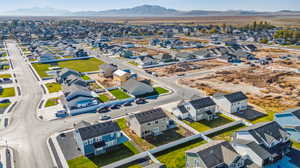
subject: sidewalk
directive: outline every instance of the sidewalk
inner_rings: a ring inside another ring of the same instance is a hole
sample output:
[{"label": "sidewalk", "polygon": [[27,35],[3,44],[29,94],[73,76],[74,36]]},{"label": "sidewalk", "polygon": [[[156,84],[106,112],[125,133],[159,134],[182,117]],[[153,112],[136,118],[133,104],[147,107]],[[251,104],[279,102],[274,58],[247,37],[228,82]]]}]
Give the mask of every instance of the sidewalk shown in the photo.
[{"label": "sidewalk", "polygon": [[14,154],[13,150],[9,147],[0,147],[0,166],[2,163],[3,167],[4,168],[15,168],[14,155]]}]

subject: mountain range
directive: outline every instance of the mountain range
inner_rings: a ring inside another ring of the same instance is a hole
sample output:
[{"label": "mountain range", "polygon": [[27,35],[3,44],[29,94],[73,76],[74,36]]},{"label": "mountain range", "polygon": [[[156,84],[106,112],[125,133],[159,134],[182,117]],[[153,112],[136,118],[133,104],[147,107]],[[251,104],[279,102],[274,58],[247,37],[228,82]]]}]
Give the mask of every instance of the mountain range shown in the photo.
[{"label": "mountain range", "polygon": [[13,16],[95,16],[93,17],[100,16],[111,16],[134,17],[143,16],[141,17],[150,16],[160,17],[177,16],[246,16],[269,15],[300,15],[300,11],[296,11],[284,10],[273,12],[267,12],[247,11],[239,10],[217,11],[199,10],[183,11],[172,9],[167,8],[155,5],[141,5],[143,6],[132,7],[134,8],[116,9],[100,11],[83,11],[73,12],[66,10],[57,9],[48,7],[40,8],[41,7],[28,8],[18,9],[13,11],[9,11],[0,13],[0,15]]}]

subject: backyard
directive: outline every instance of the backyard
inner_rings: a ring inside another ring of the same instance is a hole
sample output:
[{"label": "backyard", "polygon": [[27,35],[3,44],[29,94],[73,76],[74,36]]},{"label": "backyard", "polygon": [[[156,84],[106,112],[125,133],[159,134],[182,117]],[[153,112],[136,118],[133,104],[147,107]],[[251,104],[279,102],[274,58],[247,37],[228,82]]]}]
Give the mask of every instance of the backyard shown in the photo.
[{"label": "backyard", "polygon": [[164,164],[169,168],[184,168],[185,166],[185,151],[197,147],[206,143],[207,142],[201,139],[197,139],[192,141],[191,141],[174,147],[156,154],[155,155],[155,156],[158,160]]},{"label": "backyard", "polygon": [[15,95],[15,89],[13,88],[3,88],[3,90],[0,94],[0,98],[9,97],[14,97]]},{"label": "backyard", "polygon": [[101,167],[119,160],[129,157],[138,153],[138,151],[133,147],[131,143],[127,142],[123,144],[116,147],[112,152],[108,152],[104,154],[88,158],[84,156],[79,157],[68,161],[69,168],[96,168]]},{"label": "backyard", "polygon": [[55,82],[51,83],[49,83],[45,84],[49,92],[49,93],[53,93],[58,92],[61,90],[61,85]]},{"label": "backyard", "polygon": [[247,126],[244,126],[246,125],[240,124],[232,127],[231,127],[222,130],[209,135],[207,136],[210,138],[214,140],[222,140],[231,141],[232,139],[232,137],[233,133]]},{"label": "backyard", "polygon": [[204,120],[196,122],[195,122],[184,120],[184,122],[193,128],[200,132],[203,132],[208,130],[214,128],[227,124],[233,121],[234,120],[222,114],[219,114],[217,119],[210,121]]}]

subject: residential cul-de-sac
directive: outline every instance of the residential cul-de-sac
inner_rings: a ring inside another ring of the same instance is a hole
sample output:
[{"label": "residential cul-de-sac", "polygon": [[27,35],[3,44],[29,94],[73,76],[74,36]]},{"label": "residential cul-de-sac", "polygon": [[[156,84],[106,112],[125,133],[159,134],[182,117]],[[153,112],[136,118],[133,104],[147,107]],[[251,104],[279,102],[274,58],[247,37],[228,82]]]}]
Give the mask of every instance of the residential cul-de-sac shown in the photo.
[{"label": "residential cul-de-sac", "polygon": [[300,47],[299,11],[285,10],[268,12],[244,11],[239,12],[231,11],[210,11],[205,15],[197,10],[186,11],[166,8],[155,5],[143,5],[131,8],[97,11],[59,11],[51,8],[25,9],[7,12],[10,16],[0,17],[0,168],[138,168],[142,167],[169,168],[261,167],[268,168],[300,168]]}]

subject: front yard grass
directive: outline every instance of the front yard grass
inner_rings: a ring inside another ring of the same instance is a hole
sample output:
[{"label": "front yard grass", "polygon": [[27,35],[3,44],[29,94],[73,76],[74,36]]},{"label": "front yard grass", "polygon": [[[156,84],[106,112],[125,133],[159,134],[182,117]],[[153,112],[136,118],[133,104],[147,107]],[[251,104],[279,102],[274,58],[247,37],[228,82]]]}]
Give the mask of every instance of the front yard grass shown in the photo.
[{"label": "front yard grass", "polygon": [[83,78],[81,79],[86,80],[91,80],[91,78],[89,76],[85,75],[81,77]]},{"label": "front yard grass", "polygon": [[49,92],[49,93],[53,93],[58,92],[62,89],[60,84],[55,82],[51,83],[49,83],[45,84]]},{"label": "front yard grass", "polygon": [[122,99],[126,99],[131,97],[126,93],[123,91],[119,89],[116,89],[108,91],[117,99],[121,100]]},{"label": "front yard grass", "polygon": [[46,101],[45,106],[46,107],[54,106],[59,104],[58,99],[60,98],[57,97],[55,98],[51,98]]},{"label": "front yard grass", "polygon": [[7,97],[14,97],[15,95],[15,88],[3,88],[3,90],[0,94],[1,99],[2,98]]},{"label": "front yard grass", "polygon": [[106,102],[110,101],[109,97],[108,97],[104,94],[100,94],[99,96],[99,100],[102,102]]},{"label": "front yard grass", "polygon": [[31,65],[33,66],[33,67],[41,78],[45,78],[50,76],[46,73],[49,69],[50,65],[48,64],[35,63]]},{"label": "front yard grass", "polygon": [[185,151],[197,147],[206,143],[207,142],[201,139],[197,139],[186,143],[184,143],[182,144],[169,149],[156,154],[155,155],[155,156],[158,160],[164,164],[169,168],[184,168],[185,166]]},{"label": "front yard grass", "polygon": [[169,93],[169,90],[159,87],[155,87],[154,89],[157,94],[159,95]]},{"label": "front yard grass", "polygon": [[244,126],[246,125],[241,124],[231,127],[222,130],[209,135],[208,136],[208,137],[213,139],[214,140],[222,140],[231,141],[232,139],[232,137],[233,133],[247,126]]},{"label": "front yard grass", "polygon": [[132,65],[137,66],[140,64],[136,63],[138,62],[132,61],[127,62]]},{"label": "front yard grass", "polygon": [[12,77],[11,74],[0,74],[0,78],[11,78]]},{"label": "front yard grass", "polygon": [[0,103],[0,108],[6,108],[12,103]]},{"label": "front yard grass", "polygon": [[101,155],[95,156],[89,158],[82,156],[68,161],[69,168],[96,168],[101,167],[107,165],[116,161],[118,161],[136,154],[136,149],[132,149],[132,147],[127,144],[129,143],[125,143],[116,147],[116,149],[112,151]]},{"label": "front yard grass", "polygon": [[234,121],[234,120],[222,114],[218,114],[219,118],[211,121],[204,120],[196,122],[195,122],[184,120],[184,122],[196,130],[200,132],[203,132],[208,130],[211,129],[227,124]]}]

